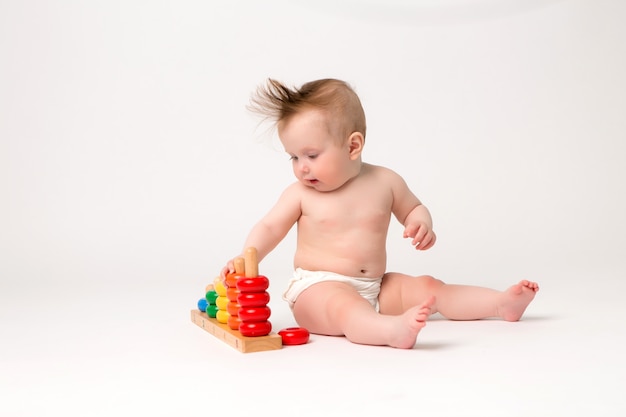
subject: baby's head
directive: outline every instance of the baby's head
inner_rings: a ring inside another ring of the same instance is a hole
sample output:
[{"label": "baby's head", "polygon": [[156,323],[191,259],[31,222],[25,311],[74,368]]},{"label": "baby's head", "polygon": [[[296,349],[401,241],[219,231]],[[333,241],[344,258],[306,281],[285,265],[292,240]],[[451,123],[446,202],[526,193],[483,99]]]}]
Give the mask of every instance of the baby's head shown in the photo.
[{"label": "baby's head", "polygon": [[272,120],[276,125],[281,142],[291,158],[294,174],[302,184],[318,191],[327,192],[337,190],[359,174],[362,166],[361,159],[365,133],[365,116],[358,96],[345,82],[333,79],[326,79],[309,82],[297,89],[289,89],[279,82],[270,79],[265,87],[260,88],[252,98],[250,108]]},{"label": "baby's head", "polygon": [[251,99],[250,110],[260,114],[271,120],[279,127],[288,122],[292,116],[310,110],[321,111],[325,116],[329,133],[340,142],[345,141],[353,132],[359,132],[365,139],[366,129],[366,121],[364,111],[358,96],[346,82],[335,79],[322,79],[305,83],[299,88],[292,89],[273,79],[269,79],[266,85],[258,89]]}]

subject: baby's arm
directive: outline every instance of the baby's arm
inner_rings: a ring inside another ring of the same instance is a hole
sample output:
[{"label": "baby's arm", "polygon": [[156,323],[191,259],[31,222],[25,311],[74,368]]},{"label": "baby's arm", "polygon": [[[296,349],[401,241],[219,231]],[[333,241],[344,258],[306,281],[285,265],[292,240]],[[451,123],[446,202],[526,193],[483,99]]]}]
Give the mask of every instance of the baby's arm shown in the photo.
[{"label": "baby's arm", "polygon": [[[252,228],[243,246],[243,250],[250,247],[256,248],[258,263],[271,252],[286,235],[299,218],[301,214],[299,183],[294,183],[285,190],[276,203],[264,217],[257,223]],[[234,258],[227,263],[221,273],[222,277],[229,273],[234,271]]]},{"label": "baby's arm", "polygon": [[392,210],[398,221],[405,226],[403,238],[412,238],[411,244],[418,250],[424,250],[428,249],[434,245],[437,237],[433,231],[433,225],[432,218],[429,211],[412,192],[402,177],[394,173],[392,177],[392,189],[394,200]]}]

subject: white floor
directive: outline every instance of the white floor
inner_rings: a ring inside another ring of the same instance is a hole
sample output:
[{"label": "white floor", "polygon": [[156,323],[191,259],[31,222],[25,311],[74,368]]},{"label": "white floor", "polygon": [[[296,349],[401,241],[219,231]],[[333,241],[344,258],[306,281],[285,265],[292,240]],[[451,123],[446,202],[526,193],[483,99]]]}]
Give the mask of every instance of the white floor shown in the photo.
[{"label": "white floor", "polygon": [[[125,286],[120,284],[14,287],[0,296],[1,332],[0,414],[4,416],[119,416],[142,415],[158,416],[209,415],[249,415],[262,412],[271,415],[385,415],[426,413],[435,416],[536,416],[577,415],[617,416],[625,414],[626,358],[622,318],[626,311],[621,301],[626,288],[624,282],[602,277],[603,281],[615,283],[610,290],[573,286],[565,291],[558,278],[543,284],[541,291],[521,322],[509,323],[497,321],[451,322],[434,316],[412,351],[355,345],[342,338],[313,336],[306,346],[286,346],[276,351],[243,354],[190,323],[189,315],[203,289],[180,285]],[[271,320],[276,330],[296,324],[274,288]]]}]

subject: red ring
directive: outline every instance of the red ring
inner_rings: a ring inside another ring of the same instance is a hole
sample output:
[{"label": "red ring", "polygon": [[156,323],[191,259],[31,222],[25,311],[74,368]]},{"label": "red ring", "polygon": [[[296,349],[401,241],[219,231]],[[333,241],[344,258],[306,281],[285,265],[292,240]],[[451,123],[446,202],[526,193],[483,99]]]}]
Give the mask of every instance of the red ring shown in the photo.
[{"label": "red ring", "polygon": [[263,307],[256,307],[240,308],[238,311],[238,315],[243,322],[258,322],[267,321],[271,315],[271,311],[269,307],[265,306]]},{"label": "red ring", "polygon": [[269,288],[269,280],[266,276],[260,275],[256,277],[242,277],[238,278],[236,284],[236,288],[243,293],[258,292],[262,292]]},{"label": "red ring", "polygon": [[266,336],[271,332],[272,326],[269,321],[261,322],[255,322],[247,323],[242,321],[239,326],[239,330],[242,335],[248,337],[253,337]]},{"label": "red ring", "polygon": [[260,293],[240,293],[237,298],[237,303],[241,305],[241,307],[260,307],[264,306],[268,304],[270,300],[270,296],[268,292],[265,291]]},{"label": "red ring", "polygon": [[279,331],[278,334],[281,336],[283,345],[297,345],[306,344],[309,340],[310,333],[307,329],[299,327],[289,327],[291,328],[286,328]]}]

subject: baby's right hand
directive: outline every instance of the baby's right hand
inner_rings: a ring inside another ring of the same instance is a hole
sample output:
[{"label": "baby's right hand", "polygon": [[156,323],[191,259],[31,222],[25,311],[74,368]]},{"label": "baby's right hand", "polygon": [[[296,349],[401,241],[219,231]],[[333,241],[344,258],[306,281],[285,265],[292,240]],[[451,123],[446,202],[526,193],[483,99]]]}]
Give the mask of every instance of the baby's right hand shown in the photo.
[{"label": "baby's right hand", "polygon": [[220,273],[220,277],[222,278],[222,281],[224,281],[226,277],[226,275],[235,271],[234,262],[234,260],[232,259],[228,261],[226,266],[222,269]]}]

